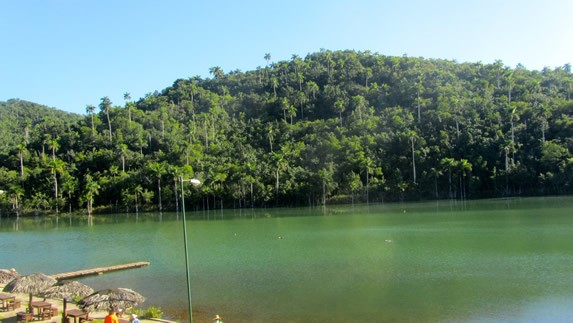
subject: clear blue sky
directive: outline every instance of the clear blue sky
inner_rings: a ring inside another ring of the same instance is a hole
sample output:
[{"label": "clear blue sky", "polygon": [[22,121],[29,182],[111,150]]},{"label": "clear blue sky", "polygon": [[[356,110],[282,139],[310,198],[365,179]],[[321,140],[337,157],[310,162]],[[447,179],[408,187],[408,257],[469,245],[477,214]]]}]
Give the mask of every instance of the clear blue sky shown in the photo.
[{"label": "clear blue sky", "polygon": [[109,96],[115,105],[124,105],[123,93],[130,92],[133,100],[171,85],[176,79],[194,76],[209,77],[209,67],[219,66],[226,72],[237,69],[244,71],[267,65],[263,54],[270,53],[274,62],[290,59],[293,53],[302,57],[319,49],[370,51],[384,55],[453,59],[459,62],[474,62],[491,63],[500,58],[506,66],[515,67],[519,62],[529,69],[553,68],[573,62],[573,0],[532,0],[394,0],[285,0],[273,1],[247,0],[235,1],[205,0],[100,0],[92,1],[70,0],[0,0],[0,101],[18,98],[73,112],[85,114],[86,104],[98,105],[102,96]]}]

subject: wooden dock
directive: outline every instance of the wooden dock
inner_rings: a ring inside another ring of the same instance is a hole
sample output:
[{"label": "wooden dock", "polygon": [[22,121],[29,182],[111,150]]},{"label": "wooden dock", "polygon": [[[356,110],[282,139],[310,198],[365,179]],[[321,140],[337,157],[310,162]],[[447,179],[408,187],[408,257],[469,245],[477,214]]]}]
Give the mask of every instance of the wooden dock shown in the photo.
[{"label": "wooden dock", "polygon": [[130,263],[112,266],[102,267],[90,269],[81,270],[77,271],[62,273],[50,275],[52,277],[58,280],[74,278],[92,275],[100,275],[106,272],[122,270],[138,268],[145,267],[151,264],[148,262],[137,262],[133,263]]}]

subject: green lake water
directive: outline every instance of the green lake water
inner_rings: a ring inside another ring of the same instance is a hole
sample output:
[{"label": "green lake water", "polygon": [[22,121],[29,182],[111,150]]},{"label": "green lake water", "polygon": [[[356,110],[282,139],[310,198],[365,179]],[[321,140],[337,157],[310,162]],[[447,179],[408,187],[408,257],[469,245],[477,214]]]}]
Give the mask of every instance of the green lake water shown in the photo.
[{"label": "green lake water", "polygon": [[[423,203],[344,206],[310,209],[227,210],[208,213],[187,213],[193,308],[198,317],[211,317],[218,313],[227,322],[485,322],[566,322],[573,321],[573,197],[556,197],[458,202],[441,201]],[[71,219],[67,217],[26,219],[0,218],[0,268],[16,268],[22,274],[37,272],[54,273],[139,261],[150,261],[152,266],[84,278],[80,280],[96,289],[115,287],[133,288],[148,299],[141,307],[158,306],[172,319],[187,320],[187,301],[182,223],[177,214],[157,214],[122,214],[95,218],[91,225],[84,219]]]}]

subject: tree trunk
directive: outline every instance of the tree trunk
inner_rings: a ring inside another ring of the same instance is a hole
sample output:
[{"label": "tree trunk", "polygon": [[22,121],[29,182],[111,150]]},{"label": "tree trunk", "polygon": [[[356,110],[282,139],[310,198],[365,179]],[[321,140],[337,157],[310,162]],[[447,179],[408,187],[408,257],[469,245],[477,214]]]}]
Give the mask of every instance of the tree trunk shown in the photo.
[{"label": "tree trunk", "polygon": [[106,114],[108,123],[109,133],[109,138],[111,144],[112,142],[112,129],[109,115],[109,111],[106,111]]},{"label": "tree trunk", "polygon": [[24,176],[24,172],[23,159],[23,152],[21,152],[20,155],[20,162],[21,178],[25,177]]},{"label": "tree trunk", "polygon": [[55,205],[55,209],[57,215],[58,213],[58,188],[57,177],[57,173],[58,172],[54,171],[54,191]]},{"label": "tree trunk", "polygon": [[161,190],[161,186],[160,182],[161,182],[160,178],[158,178],[158,206],[160,213],[162,210],[162,205]]},{"label": "tree trunk", "polygon": [[415,156],[414,139],[415,138],[411,137],[411,145],[412,159],[413,177],[413,181],[415,185],[417,183],[416,172]]},{"label": "tree trunk", "polygon": [[174,178],[174,194],[176,207],[176,211],[178,214],[179,210],[178,193],[177,182],[177,178]]}]

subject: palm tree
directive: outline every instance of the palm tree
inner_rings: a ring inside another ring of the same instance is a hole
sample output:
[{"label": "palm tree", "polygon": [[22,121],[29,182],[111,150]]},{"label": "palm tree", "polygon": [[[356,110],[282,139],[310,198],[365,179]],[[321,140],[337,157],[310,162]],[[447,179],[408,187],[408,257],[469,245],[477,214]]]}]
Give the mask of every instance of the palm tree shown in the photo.
[{"label": "palm tree", "polygon": [[141,185],[136,185],[134,189],[135,202],[135,206],[136,214],[138,213],[138,196],[141,196],[143,193],[143,187],[142,189]]},{"label": "palm tree", "polygon": [[19,185],[15,184],[10,186],[10,191],[9,189],[11,200],[12,198],[12,206],[16,213],[17,218],[19,218],[20,210],[20,202],[25,193],[23,188]]},{"label": "palm tree", "polygon": [[62,160],[54,158],[50,163],[50,170],[53,177],[54,191],[55,206],[56,214],[58,213],[58,186],[57,175],[63,172],[65,163]]},{"label": "palm tree", "polygon": [[360,161],[359,160],[361,169],[365,172],[366,176],[366,202],[368,205],[369,201],[369,194],[370,174],[372,174],[373,173],[375,164],[373,160],[369,157],[362,155],[362,157]]},{"label": "palm tree", "polygon": [[267,75],[267,78],[269,73],[268,70],[268,66],[271,59],[271,54],[269,53],[265,53],[264,58],[266,60],[267,64],[265,68],[265,71]]},{"label": "palm tree", "polygon": [[95,106],[91,105],[87,105],[86,107],[86,111],[91,117],[92,139],[93,138],[95,137],[95,133],[94,118]]},{"label": "palm tree", "polygon": [[410,140],[411,146],[412,163],[413,181],[414,184],[417,184],[416,170],[415,155],[415,144],[418,136],[416,132],[417,131],[411,130],[409,131],[408,132],[408,136]]},{"label": "palm tree", "polygon": [[178,214],[179,210],[178,187],[178,185],[179,179],[181,175],[181,171],[180,168],[174,165],[167,165],[167,173],[172,176],[173,182],[173,190],[176,208],[176,211]]},{"label": "palm tree", "polygon": [[465,178],[466,178],[468,173],[471,173],[472,169],[472,165],[469,161],[465,159],[461,159],[458,163],[458,167],[459,167],[461,172],[460,177],[460,193],[462,198],[467,198],[467,193],[465,189],[466,185],[467,185],[469,190],[469,183],[466,183]]},{"label": "palm tree", "polygon": [[77,190],[78,186],[78,181],[76,177],[70,176],[70,174],[66,172],[63,177],[62,179],[62,183],[61,187],[63,191],[67,192],[68,198],[69,211],[71,214],[72,208],[72,194]]},{"label": "palm tree", "polygon": [[122,173],[125,173],[125,161],[128,149],[127,145],[125,144],[121,144],[117,147],[119,148],[121,162],[122,164]]},{"label": "palm tree", "polygon": [[214,66],[209,69],[209,73],[213,75],[215,79],[220,79],[224,74],[222,68],[218,66]]},{"label": "palm tree", "polygon": [[280,183],[280,173],[289,168],[288,162],[285,157],[285,155],[281,152],[274,152],[272,154],[274,158],[274,162],[276,167],[275,172],[276,181],[275,186],[275,193],[278,198]]},{"label": "palm tree", "polygon": [[23,180],[24,176],[24,171],[23,158],[27,151],[26,146],[23,144],[19,144],[18,147],[19,156],[20,160],[20,171],[21,177]]},{"label": "palm tree", "polygon": [[436,199],[439,199],[438,184],[438,180],[439,176],[443,175],[443,172],[439,169],[431,167],[430,171],[434,178],[435,193]]},{"label": "palm tree", "polygon": [[266,129],[267,135],[267,139],[269,140],[270,148],[271,153],[273,150],[274,131],[274,128],[272,123],[268,123]]},{"label": "palm tree", "polygon": [[132,121],[131,114],[132,104],[130,104],[129,100],[131,100],[131,96],[129,92],[125,92],[123,96],[125,101],[126,101],[126,107],[128,111],[128,118],[130,122]]},{"label": "palm tree", "polygon": [[110,100],[106,95],[105,97],[101,98],[101,102],[99,106],[101,111],[105,113],[107,118],[108,125],[109,131],[109,139],[111,144],[112,142],[112,130],[109,113],[111,108],[112,104]]},{"label": "palm tree", "polygon": [[447,169],[448,173],[449,193],[449,198],[453,200],[452,183],[452,168],[453,168],[457,165],[457,161],[455,159],[451,158],[443,158],[440,162],[440,163],[444,169]]},{"label": "palm tree", "polygon": [[271,59],[271,54],[269,53],[265,53],[264,58],[267,62],[267,66],[268,64]]},{"label": "palm tree", "polygon": [[340,126],[342,127],[343,123],[342,122],[342,113],[344,112],[345,108],[345,104],[343,100],[341,99],[337,99],[334,104],[334,107],[335,111],[339,113]]},{"label": "palm tree", "polygon": [[57,138],[49,140],[49,146],[52,151],[52,158],[53,162],[56,158],[55,157],[55,153],[59,148],[60,146],[58,140],[60,138]]},{"label": "palm tree", "polygon": [[157,180],[158,200],[158,208],[160,212],[162,211],[162,207],[161,186],[161,179],[162,175],[166,172],[164,163],[156,162],[150,162],[148,165],[148,169],[153,175],[156,179]]},{"label": "palm tree", "polygon": [[99,193],[99,189],[101,188],[97,181],[96,182],[90,174],[86,174],[85,177],[86,181],[84,189],[83,199],[85,200],[87,204],[88,218],[91,218],[91,216],[93,209],[93,202],[95,198]]}]

